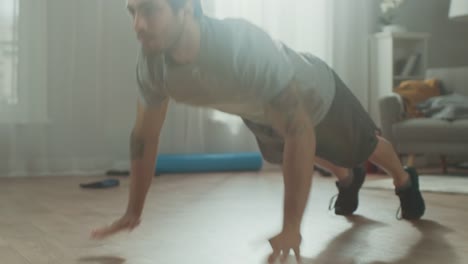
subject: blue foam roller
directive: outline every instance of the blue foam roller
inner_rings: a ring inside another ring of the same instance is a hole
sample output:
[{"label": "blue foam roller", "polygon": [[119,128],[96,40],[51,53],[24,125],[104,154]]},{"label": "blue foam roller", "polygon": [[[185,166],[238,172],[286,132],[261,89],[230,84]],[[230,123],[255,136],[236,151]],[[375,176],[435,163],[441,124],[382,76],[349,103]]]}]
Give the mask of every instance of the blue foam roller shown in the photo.
[{"label": "blue foam roller", "polygon": [[228,153],[206,154],[159,154],[157,159],[156,174],[169,173],[188,173],[211,172],[240,171],[257,171],[261,169],[263,164],[263,159],[260,153],[254,152],[248,152],[244,153]]}]

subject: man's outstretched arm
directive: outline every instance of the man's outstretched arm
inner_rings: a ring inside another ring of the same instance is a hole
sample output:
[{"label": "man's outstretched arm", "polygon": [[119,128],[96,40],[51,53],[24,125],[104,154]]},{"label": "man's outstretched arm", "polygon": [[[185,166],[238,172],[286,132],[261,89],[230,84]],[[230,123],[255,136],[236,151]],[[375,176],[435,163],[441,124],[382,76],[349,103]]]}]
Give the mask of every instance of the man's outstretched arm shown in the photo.
[{"label": "man's outstretched arm", "polygon": [[159,107],[145,108],[139,103],[137,120],[131,134],[130,139],[131,169],[131,179],[129,199],[127,208],[127,212],[136,215],[141,215],[145,201],[146,196],[154,176],[160,134],[164,123],[168,106],[168,100],[165,100]]},{"label": "man's outstretched arm", "polygon": [[284,196],[284,210],[283,229],[280,235],[270,240],[274,252],[270,258],[274,260],[283,250],[283,254],[287,255],[290,249],[294,250],[298,258],[299,256],[300,232],[303,215],[309,195],[311,186],[316,145],[314,127],[302,103],[301,93],[293,80],[288,88],[267,105],[267,113],[273,123],[274,128],[282,135],[285,141],[283,160]]},{"label": "man's outstretched arm", "polygon": [[142,214],[145,201],[154,173],[160,133],[164,122],[168,106],[168,100],[165,100],[159,107],[145,107],[140,103],[138,103],[137,116],[130,138],[131,168],[129,197],[126,212],[122,217],[110,225],[97,230],[93,231],[92,236],[94,238],[101,239],[124,230],[131,230],[140,224],[140,218]]}]

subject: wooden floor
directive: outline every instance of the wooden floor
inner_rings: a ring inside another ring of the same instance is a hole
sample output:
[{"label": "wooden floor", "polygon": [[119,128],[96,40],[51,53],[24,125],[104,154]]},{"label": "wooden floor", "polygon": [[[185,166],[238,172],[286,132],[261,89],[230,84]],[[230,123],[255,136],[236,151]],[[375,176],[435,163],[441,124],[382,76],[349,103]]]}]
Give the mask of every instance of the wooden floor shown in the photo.
[{"label": "wooden floor", "polygon": [[[92,229],[111,222],[121,215],[126,205],[128,179],[121,178],[121,187],[105,190],[84,190],[79,188],[79,184],[104,177],[74,177],[19,179],[0,179],[0,264],[63,264],[72,263],[95,264],[153,264],[157,263],[196,264],[264,263],[270,250],[266,240],[277,232],[281,226],[282,190],[280,173],[275,172],[262,173],[193,175],[174,175],[157,177],[151,190],[141,226],[133,232],[121,234],[104,241],[93,241],[88,238]],[[424,220],[414,223],[395,220],[395,214],[399,204],[396,196],[391,191],[361,190],[361,203],[356,216],[349,219],[337,216],[328,211],[329,200],[336,192],[332,178],[315,177],[309,205],[304,219],[302,252],[304,264],[411,263],[463,264],[468,262],[468,196],[425,194],[428,209]],[[292,256],[288,263],[294,263]]]}]

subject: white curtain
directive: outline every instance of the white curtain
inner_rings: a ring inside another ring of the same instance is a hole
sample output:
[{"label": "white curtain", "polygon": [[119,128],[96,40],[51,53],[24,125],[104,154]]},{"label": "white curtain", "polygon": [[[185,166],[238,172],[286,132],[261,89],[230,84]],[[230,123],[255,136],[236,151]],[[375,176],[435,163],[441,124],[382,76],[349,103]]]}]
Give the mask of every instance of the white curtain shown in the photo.
[{"label": "white curtain", "polygon": [[[100,174],[109,169],[128,169],[128,139],[134,121],[137,93],[135,77],[135,57],[138,47],[123,1],[65,0],[20,1],[32,5],[30,10],[43,10],[42,16],[36,16],[39,22],[25,29],[43,33],[36,40],[47,44],[45,52],[41,54],[24,44],[23,49],[33,54],[31,58],[39,58],[40,65],[34,64],[34,71],[19,68],[20,81],[36,78],[45,82],[45,89],[37,95],[20,93],[18,99],[40,106],[43,102],[44,115],[32,115],[20,122],[4,119],[0,123],[0,176],[19,176]],[[375,4],[373,0],[340,1],[336,0],[332,3],[325,0],[267,0],[205,0],[204,5],[207,14],[217,17],[235,16],[249,19],[296,49],[311,52],[325,60],[335,67],[358,97],[365,101],[367,92],[366,77],[366,35],[374,23],[371,18]],[[171,103],[161,139],[160,153],[233,152],[257,151],[255,140],[239,118],[214,111]]]},{"label": "white curtain", "polygon": [[240,0],[236,1],[224,0],[210,0],[213,1],[211,14],[217,18],[238,17],[246,19],[261,27],[270,33],[274,37],[283,41],[296,50],[307,51],[317,54],[321,58],[326,59],[326,55],[328,51],[327,25],[330,12],[329,7],[329,1],[323,0],[296,0],[292,1],[276,0]]},{"label": "white curtain", "polygon": [[[28,69],[21,67],[21,56],[20,61],[18,84],[18,103],[27,102],[28,106],[40,105],[42,97],[47,103],[43,108],[46,118],[35,117],[22,120],[2,120],[0,127],[0,176],[21,176],[91,174],[100,173],[127,160],[127,139],[134,114],[135,96],[134,66],[136,46],[132,39],[131,29],[122,1],[36,0],[38,1],[20,1],[19,24],[25,26],[19,28],[19,54],[28,53],[26,58],[41,62]],[[38,93],[38,84],[30,81],[36,75],[46,82],[45,89]],[[37,49],[37,43],[47,43],[45,52]],[[37,19],[32,24],[31,14]],[[20,86],[23,81],[29,86]],[[32,40],[23,36],[34,36]]]},{"label": "white curtain", "polygon": [[329,2],[331,11],[331,15],[328,21],[329,25],[328,35],[331,44],[329,56],[329,63],[337,72],[358,99],[367,110],[370,108],[369,94],[372,87],[369,87],[369,36],[378,30],[378,25],[377,23],[379,12],[378,6],[380,1],[372,0],[357,0],[349,1],[333,0]]}]

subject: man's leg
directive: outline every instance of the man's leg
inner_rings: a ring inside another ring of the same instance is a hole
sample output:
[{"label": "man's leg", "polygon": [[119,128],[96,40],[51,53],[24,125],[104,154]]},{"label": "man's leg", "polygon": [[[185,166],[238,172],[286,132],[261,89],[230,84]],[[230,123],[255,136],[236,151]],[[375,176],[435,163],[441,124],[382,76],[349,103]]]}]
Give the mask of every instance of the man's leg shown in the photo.
[{"label": "man's leg", "polygon": [[359,201],[359,191],[364,181],[366,173],[365,168],[361,166],[357,166],[351,169],[349,169],[344,167],[338,166],[326,160],[316,157],[315,161],[317,165],[324,168],[328,170],[337,176],[338,180],[336,183],[336,185],[339,191],[338,195],[336,196],[336,201],[333,205],[333,200],[335,197],[333,197],[330,203],[330,209],[334,208],[335,214],[340,215],[349,215],[353,214],[358,207]]},{"label": "man's leg", "polygon": [[378,143],[376,148],[369,158],[370,161],[382,169],[389,175],[393,178],[393,181],[396,188],[400,188],[404,187],[408,184],[409,180],[409,175],[404,169],[391,143],[385,139],[377,135],[378,139]]},{"label": "man's leg", "polygon": [[327,161],[316,156],[315,161],[316,165],[330,172],[336,176],[340,182],[343,182],[347,180],[349,175],[349,169],[343,167],[337,166],[328,161]]},{"label": "man's leg", "polygon": [[[359,190],[355,188],[361,184],[359,180],[363,180],[365,173],[364,163],[369,160],[381,168],[394,178],[395,192],[399,197],[402,211],[402,217],[406,219],[418,219],[424,214],[425,204],[419,189],[418,175],[414,168],[404,168],[401,164],[392,145],[377,134],[379,130],[359,101],[339,77],[335,73],[336,87],[335,97],[327,114],[316,128],[317,144],[317,155],[329,161],[336,165],[343,167],[353,168],[353,174],[350,187],[338,185],[339,197],[351,192],[355,198]],[[339,170],[339,168],[332,168],[332,170]],[[363,177],[355,177],[356,174]]]},{"label": "man's leg", "polygon": [[371,162],[383,169],[385,172],[393,177],[395,188],[395,193],[400,199],[402,219],[413,220],[421,218],[425,211],[425,203],[419,188],[419,181],[417,171],[413,168],[404,168],[401,164],[399,159],[392,145],[388,141],[381,137],[378,137],[378,143],[375,150],[370,157]]},{"label": "man's leg", "polygon": [[[404,187],[409,181],[409,176],[402,166],[398,157],[391,143],[385,139],[377,135],[378,143],[374,151],[371,155],[369,159],[372,163],[378,166],[384,170],[388,175],[392,176],[396,188]],[[349,181],[348,177],[350,176],[349,169],[342,167],[336,165],[330,162],[320,158],[316,158],[317,165],[335,174],[340,182],[345,182]]]}]

